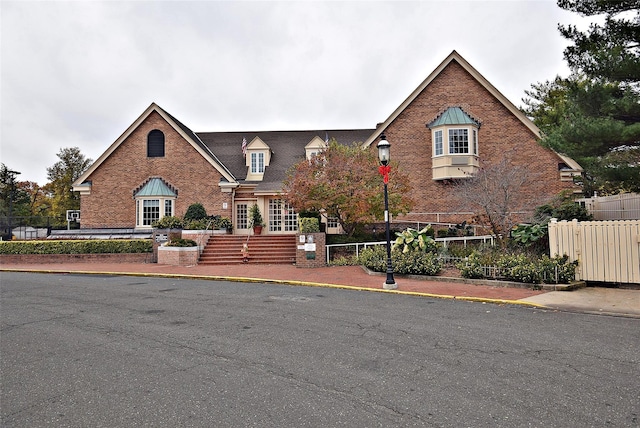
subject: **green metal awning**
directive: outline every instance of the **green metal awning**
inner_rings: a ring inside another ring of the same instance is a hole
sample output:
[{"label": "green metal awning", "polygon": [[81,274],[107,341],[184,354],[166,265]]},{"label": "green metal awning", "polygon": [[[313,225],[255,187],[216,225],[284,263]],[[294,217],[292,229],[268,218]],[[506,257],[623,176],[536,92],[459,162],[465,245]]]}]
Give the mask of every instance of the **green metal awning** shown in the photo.
[{"label": "green metal awning", "polygon": [[162,179],[158,178],[151,178],[140,190],[135,193],[136,197],[158,196],[169,197],[177,197],[177,193],[166,183]]},{"label": "green metal awning", "polygon": [[459,107],[451,107],[446,110],[439,116],[433,121],[427,125],[430,128],[446,125],[472,125],[479,126],[479,122],[478,122],[472,118],[467,114]]}]

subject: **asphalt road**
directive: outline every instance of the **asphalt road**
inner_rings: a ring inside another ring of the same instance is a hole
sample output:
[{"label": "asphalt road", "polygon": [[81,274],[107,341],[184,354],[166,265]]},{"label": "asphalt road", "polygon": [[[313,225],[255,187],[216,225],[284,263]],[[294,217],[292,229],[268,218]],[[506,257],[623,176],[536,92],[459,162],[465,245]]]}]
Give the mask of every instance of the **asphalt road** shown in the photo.
[{"label": "asphalt road", "polygon": [[549,311],[530,308],[332,289],[204,281],[88,275],[51,275],[2,272],[0,276],[0,323],[1,425],[5,427],[182,427],[497,427],[638,427],[640,423],[640,320]]}]

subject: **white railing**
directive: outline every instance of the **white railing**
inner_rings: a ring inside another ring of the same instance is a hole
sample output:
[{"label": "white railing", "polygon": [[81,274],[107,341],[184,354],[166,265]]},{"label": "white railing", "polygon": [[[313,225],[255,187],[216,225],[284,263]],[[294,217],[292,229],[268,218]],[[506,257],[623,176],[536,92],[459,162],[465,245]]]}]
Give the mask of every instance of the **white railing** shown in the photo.
[{"label": "white railing", "polygon": [[[473,241],[482,241],[485,245],[488,241],[492,247],[495,243],[495,237],[492,235],[485,235],[481,236],[471,236],[457,237],[435,238],[436,242],[442,242],[445,249],[450,242],[458,242],[462,241],[465,248],[468,242]],[[385,245],[386,247],[386,241],[379,241],[375,242],[356,243],[334,244],[330,244],[326,245],[326,260],[330,261],[330,249],[340,247],[355,247],[355,253],[356,257],[359,257],[359,251],[370,246]],[[394,244],[392,240],[390,244]]]}]

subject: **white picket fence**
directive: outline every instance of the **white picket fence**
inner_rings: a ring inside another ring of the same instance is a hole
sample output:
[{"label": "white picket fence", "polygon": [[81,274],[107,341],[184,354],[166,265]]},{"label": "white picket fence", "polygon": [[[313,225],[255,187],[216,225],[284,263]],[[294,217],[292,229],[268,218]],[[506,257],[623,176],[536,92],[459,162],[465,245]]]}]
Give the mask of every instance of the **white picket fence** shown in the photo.
[{"label": "white picket fence", "polygon": [[604,221],[597,221],[579,222],[575,220],[570,222],[566,221],[557,222],[552,219],[549,228],[550,255],[567,255],[570,261],[578,260],[579,264],[576,273],[576,280],[640,284],[640,220]]}]

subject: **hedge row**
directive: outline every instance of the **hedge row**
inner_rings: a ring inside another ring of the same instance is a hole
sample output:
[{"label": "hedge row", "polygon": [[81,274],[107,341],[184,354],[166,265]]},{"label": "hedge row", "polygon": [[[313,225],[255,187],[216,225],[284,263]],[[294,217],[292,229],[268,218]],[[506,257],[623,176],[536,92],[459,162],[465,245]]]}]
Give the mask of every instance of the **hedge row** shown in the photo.
[{"label": "hedge row", "polygon": [[136,240],[72,240],[50,241],[4,241],[0,242],[0,254],[100,254],[123,253],[149,253],[153,251],[152,240],[147,240],[138,239]]}]

